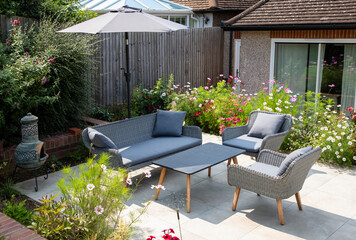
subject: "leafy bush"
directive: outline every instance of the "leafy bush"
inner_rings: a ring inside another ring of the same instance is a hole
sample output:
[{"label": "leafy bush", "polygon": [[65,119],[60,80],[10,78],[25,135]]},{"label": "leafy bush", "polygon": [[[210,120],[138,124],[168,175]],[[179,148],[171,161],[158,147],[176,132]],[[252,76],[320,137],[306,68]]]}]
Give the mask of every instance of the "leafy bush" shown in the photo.
[{"label": "leafy bush", "polygon": [[15,220],[24,225],[27,226],[31,224],[33,216],[33,212],[32,211],[28,211],[24,206],[24,205],[26,202],[26,200],[24,200],[18,204],[14,203],[13,202],[14,197],[13,195],[11,202],[8,201],[4,202],[5,208],[2,210],[4,214]]},{"label": "leafy bush", "polygon": [[39,208],[35,209],[36,214],[33,217],[33,221],[30,227],[37,233],[49,240],[56,239],[82,239],[87,236],[88,230],[86,227],[86,222],[85,215],[79,215],[73,206],[67,204],[64,198],[62,198],[58,201],[53,199],[60,193],[55,194],[57,195],[45,196],[39,201],[43,204]]},{"label": "leafy bush", "polygon": [[14,187],[14,184],[12,180],[11,179],[7,179],[7,180],[0,184],[0,199],[6,199],[10,200],[13,196],[21,195],[20,194]]},{"label": "leafy bush", "polygon": [[171,101],[169,97],[174,91],[180,91],[178,86],[173,85],[174,80],[173,75],[170,75],[169,79],[164,79],[160,78],[152,88],[145,88],[141,87],[135,89],[133,93],[132,106],[132,116],[138,116],[155,112],[159,109],[163,110],[168,109],[168,106]]},{"label": "leafy bush", "polygon": [[122,213],[126,208],[125,202],[132,196],[132,191],[124,186],[123,182],[127,174],[126,170],[120,169],[116,171],[107,167],[109,156],[104,154],[95,162],[91,157],[86,164],[81,165],[78,174],[69,168],[63,168],[64,177],[57,184],[67,204],[75,207],[77,214],[85,219],[85,226],[88,230],[88,235],[97,239],[106,239],[113,233],[114,229],[120,229],[120,227],[125,226],[126,233],[130,235],[133,230],[132,224],[136,222],[138,218],[146,209],[144,208],[135,212],[131,212],[129,220],[123,218]]},{"label": "leafy bush", "polygon": [[5,14],[13,16],[20,16],[39,19],[46,16],[59,21],[68,21],[81,22],[96,16],[97,14],[93,12],[85,10],[81,10],[81,5],[79,4],[79,0],[2,0],[0,3],[0,14]]},{"label": "leafy bush", "polygon": [[[0,48],[0,71],[0,135],[5,139],[17,142],[20,135],[20,126],[19,119],[24,116],[27,112],[31,112],[39,117],[39,128],[41,134],[52,134],[74,126],[79,126],[81,122],[80,118],[85,112],[90,101],[87,89],[89,84],[85,79],[85,74],[91,65],[91,55],[95,50],[92,36],[75,34],[60,34],[55,31],[70,25],[42,20],[39,29],[31,28],[26,34],[19,22],[15,19],[11,36]],[[4,142],[7,146],[13,143]]]},{"label": "leafy bush", "polygon": [[111,122],[112,120],[112,113],[107,109],[96,106],[92,111],[89,116],[93,118],[98,119],[105,121]]}]

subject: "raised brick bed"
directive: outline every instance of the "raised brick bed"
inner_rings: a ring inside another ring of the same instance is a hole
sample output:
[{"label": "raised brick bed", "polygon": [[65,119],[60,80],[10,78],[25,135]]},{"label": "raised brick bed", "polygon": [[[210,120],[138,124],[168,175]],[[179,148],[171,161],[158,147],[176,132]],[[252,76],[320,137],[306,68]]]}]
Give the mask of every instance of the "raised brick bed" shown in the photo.
[{"label": "raised brick bed", "polygon": [[16,221],[10,218],[4,214],[0,212],[0,236],[4,236],[6,240],[36,240],[45,239],[37,234],[31,230],[22,225]]}]

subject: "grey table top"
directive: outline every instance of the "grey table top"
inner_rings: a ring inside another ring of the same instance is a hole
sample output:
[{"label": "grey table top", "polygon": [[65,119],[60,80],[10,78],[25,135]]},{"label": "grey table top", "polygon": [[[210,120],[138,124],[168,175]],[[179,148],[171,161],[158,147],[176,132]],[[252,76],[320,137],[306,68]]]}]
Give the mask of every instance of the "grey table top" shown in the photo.
[{"label": "grey table top", "polygon": [[180,172],[186,174],[190,175],[206,169],[226,160],[241,154],[245,152],[245,150],[240,149],[221,145],[213,143],[207,143],[175,154],[168,156],[152,162],[153,164]]}]

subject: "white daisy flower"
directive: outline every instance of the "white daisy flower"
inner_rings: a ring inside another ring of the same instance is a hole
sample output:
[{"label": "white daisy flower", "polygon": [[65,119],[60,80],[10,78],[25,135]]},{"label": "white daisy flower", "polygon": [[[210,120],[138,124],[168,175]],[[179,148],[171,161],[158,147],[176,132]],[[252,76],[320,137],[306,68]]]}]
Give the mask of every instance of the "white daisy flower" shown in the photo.
[{"label": "white daisy flower", "polygon": [[151,177],[151,172],[149,170],[145,170],[147,171],[144,171],[146,177],[149,178]]},{"label": "white daisy flower", "polygon": [[132,180],[129,178],[127,178],[126,182],[128,185],[132,185]]},{"label": "white daisy flower", "polygon": [[88,190],[93,190],[95,188],[94,184],[88,184],[87,187]]},{"label": "white daisy flower", "polygon": [[94,212],[98,215],[102,214],[104,211],[104,207],[103,209],[101,205],[98,206],[96,206],[94,210]]}]

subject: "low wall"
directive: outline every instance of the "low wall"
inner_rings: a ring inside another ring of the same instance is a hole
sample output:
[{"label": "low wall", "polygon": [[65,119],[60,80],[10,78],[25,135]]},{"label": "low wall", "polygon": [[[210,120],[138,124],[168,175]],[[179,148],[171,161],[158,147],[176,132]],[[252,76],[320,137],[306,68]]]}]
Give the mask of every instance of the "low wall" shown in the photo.
[{"label": "low wall", "polygon": [[[42,139],[41,139],[45,144],[46,153],[50,156],[55,156],[59,159],[63,158],[65,153],[71,151],[79,145],[81,137],[82,130],[77,128],[70,128],[68,133],[63,134]],[[3,148],[2,142],[0,142],[0,164],[3,162],[9,162],[11,168],[15,166],[14,156],[14,152],[17,145],[12,146],[7,148]]]}]

